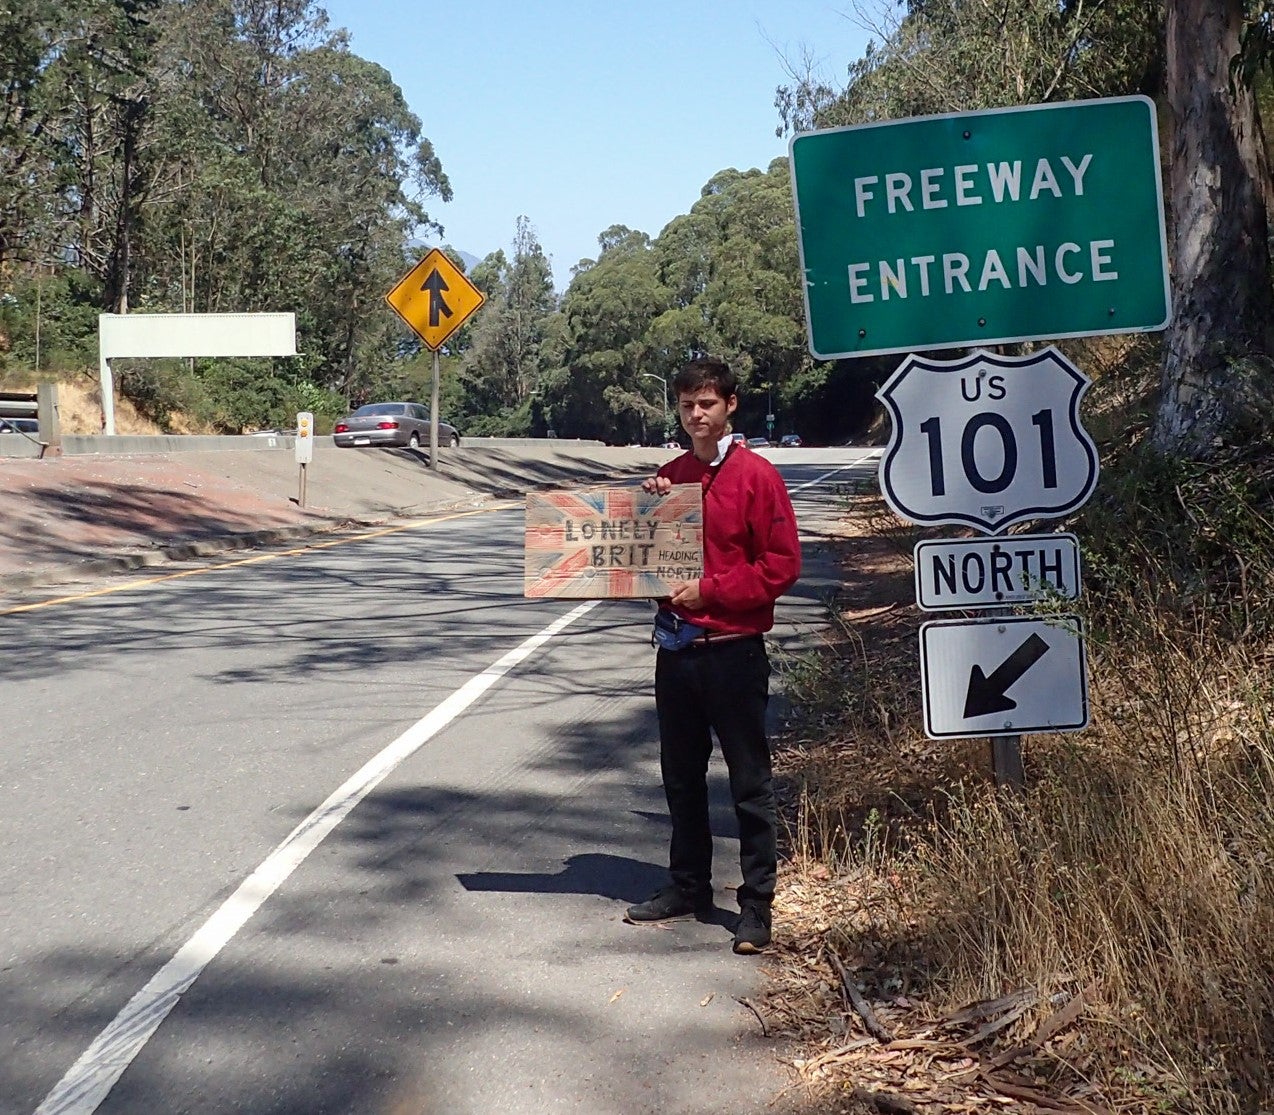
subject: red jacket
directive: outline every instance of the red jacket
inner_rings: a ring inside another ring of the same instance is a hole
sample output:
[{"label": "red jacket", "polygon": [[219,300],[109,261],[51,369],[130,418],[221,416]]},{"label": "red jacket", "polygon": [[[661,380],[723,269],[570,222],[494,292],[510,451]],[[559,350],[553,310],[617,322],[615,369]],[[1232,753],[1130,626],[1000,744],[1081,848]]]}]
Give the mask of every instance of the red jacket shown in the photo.
[{"label": "red jacket", "polygon": [[675,484],[702,482],[704,489],[704,575],[699,584],[703,604],[696,610],[676,609],[684,618],[716,632],[758,634],[773,628],[775,601],[797,581],[801,568],[801,552],[793,507],[782,479],[769,461],[741,445],[734,445],[720,466],[710,467],[688,452],[659,468],[658,475],[667,477]]}]

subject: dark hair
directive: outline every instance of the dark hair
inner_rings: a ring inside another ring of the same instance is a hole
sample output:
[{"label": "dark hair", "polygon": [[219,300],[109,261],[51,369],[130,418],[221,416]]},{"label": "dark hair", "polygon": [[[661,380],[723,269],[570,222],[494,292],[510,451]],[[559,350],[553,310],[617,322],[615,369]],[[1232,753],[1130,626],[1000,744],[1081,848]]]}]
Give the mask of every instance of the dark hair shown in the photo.
[{"label": "dark hair", "polygon": [[727,400],[737,393],[737,377],[724,360],[718,357],[702,356],[691,361],[675,374],[672,382],[674,393],[678,395],[687,392],[694,392],[707,387],[714,388],[723,399]]}]

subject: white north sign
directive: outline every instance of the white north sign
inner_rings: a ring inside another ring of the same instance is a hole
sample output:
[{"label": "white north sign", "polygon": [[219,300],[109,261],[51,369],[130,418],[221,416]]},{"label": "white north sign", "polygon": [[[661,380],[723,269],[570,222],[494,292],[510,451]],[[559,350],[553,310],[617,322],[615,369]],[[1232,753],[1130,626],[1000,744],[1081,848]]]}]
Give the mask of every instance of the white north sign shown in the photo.
[{"label": "white north sign", "polygon": [[952,540],[927,540],[919,542],[913,550],[916,599],[920,609],[932,611],[1004,606],[1032,602],[1050,597],[1071,600],[1080,596],[1080,556],[1078,538],[1068,532],[1038,535],[1017,534],[991,538]]},{"label": "white north sign", "polygon": [[925,732],[932,738],[983,737],[1080,730],[1088,725],[1089,717],[1086,660],[1081,621],[1076,615],[1049,618],[1011,617],[976,620],[942,620],[923,624],[920,634],[921,669]]}]

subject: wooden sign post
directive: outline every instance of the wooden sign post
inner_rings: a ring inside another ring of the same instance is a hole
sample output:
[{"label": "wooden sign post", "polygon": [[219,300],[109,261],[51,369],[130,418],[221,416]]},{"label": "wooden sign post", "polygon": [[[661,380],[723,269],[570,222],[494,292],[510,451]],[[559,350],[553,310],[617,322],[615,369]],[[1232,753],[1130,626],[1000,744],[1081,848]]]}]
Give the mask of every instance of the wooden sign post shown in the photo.
[{"label": "wooden sign post", "polygon": [[702,488],[697,484],[674,486],[668,495],[660,496],[635,488],[607,488],[531,493],[526,496],[525,569],[524,596],[587,599],[659,598],[670,595],[672,584],[702,577]]}]

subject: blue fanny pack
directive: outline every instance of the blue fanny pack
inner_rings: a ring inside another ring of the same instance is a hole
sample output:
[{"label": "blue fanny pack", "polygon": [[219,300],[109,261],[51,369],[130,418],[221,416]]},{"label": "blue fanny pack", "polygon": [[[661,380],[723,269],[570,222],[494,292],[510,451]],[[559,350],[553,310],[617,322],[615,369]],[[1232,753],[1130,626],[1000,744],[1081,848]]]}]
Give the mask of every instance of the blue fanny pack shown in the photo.
[{"label": "blue fanny pack", "polygon": [[664,650],[675,651],[683,649],[705,634],[706,628],[689,622],[670,610],[661,608],[655,612],[652,634],[652,645]]}]

